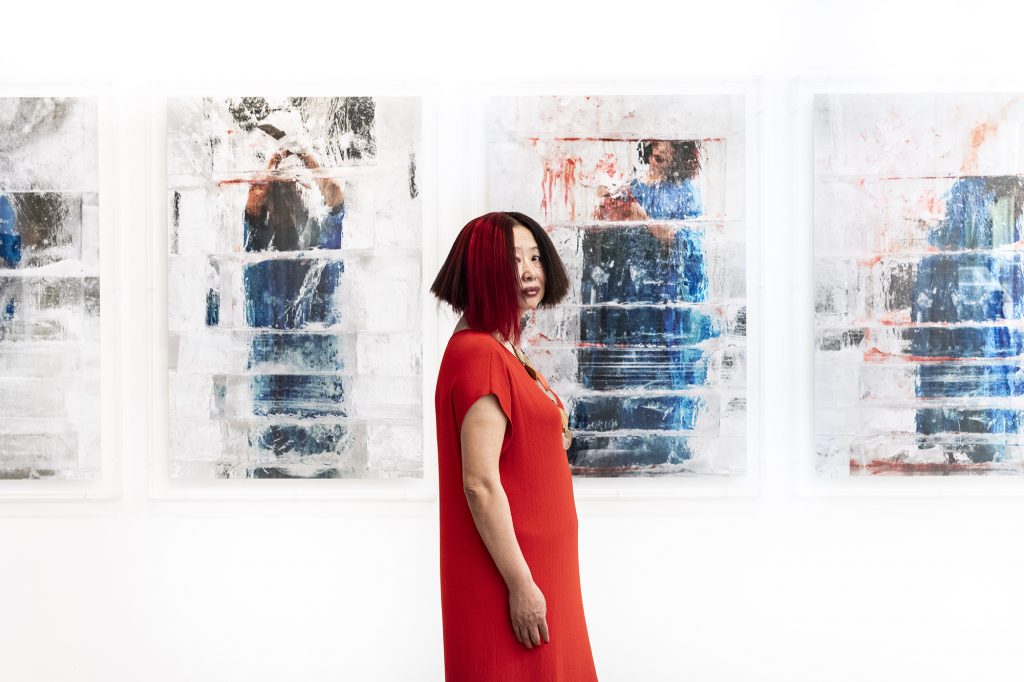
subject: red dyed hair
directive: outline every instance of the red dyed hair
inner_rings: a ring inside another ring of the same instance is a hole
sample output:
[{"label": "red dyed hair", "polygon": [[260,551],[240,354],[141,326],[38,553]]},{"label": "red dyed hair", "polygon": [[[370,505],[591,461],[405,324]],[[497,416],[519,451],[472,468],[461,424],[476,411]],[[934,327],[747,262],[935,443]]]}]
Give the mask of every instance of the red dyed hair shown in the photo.
[{"label": "red dyed hair", "polygon": [[492,212],[472,220],[463,227],[430,289],[435,296],[450,305],[456,311],[464,314],[470,327],[491,333],[496,332],[518,344],[520,339],[519,284],[514,248],[511,237],[514,220],[506,213]]}]

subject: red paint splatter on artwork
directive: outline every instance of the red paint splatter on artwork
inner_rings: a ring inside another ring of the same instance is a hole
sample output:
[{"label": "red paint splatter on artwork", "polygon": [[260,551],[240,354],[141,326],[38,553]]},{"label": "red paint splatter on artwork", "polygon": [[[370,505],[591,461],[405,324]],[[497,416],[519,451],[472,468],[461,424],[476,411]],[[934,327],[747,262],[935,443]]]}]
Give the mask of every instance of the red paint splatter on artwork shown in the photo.
[{"label": "red paint splatter on artwork", "polygon": [[918,211],[931,217],[938,217],[945,214],[945,205],[941,198],[937,196],[934,191],[927,191],[918,198],[917,205]]},{"label": "red paint splatter on artwork", "polygon": [[[543,138],[534,136],[525,138],[525,139],[532,142],[545,141],[568,142],[593,141],[598,142],[635,142],[641,139],[651,142],[674,142],[680,138],[655,138],[651,137],[639,138],[634,136],[628,137],[608,137],[586,136],[563,137]],[[699,141],[703,143],[712,142],[719,142],[724,140],[724,138],[701,138]]]},{"label": "red paint splatter on artwork", "polygon": [[606,175],[610,178],[614,178],[621,175],[616,166],[616,158],[614,154],[608,153],[600,158],[595,165],[595,174],[602,173]]},{"label": "red paint splatter on artwork", "polygon": [[881,362],[897,357],[892,354],[882,351],[876,347],[873,347],[863,353],[863,358],[865,362]]},{"label": "red paint splatter on artwork", "polygon": [[540,208],[546,219],[552,204],[552,200],[556,189],[556,185],[560,182],[562,186],[562,203],[570,208],[570,221],[575,219],[575,199],[576,169],[581,159],[575,157],[563,157],[545,160],[542,181],[542,198]]},{"label": "red paint splatter on artwork", "polygon": [[991,463],[920,462],[916,463],[888,460],[873,460],[865,464],[851,461],[850,466],[851,473],[867,473],[872,475],[887,474],[929,474],[976,473],[981,474],[993,470]]},{"label": "red paint splatter on artwork", "polygon": [[597,220],[612,221],[626,221],[641,220],[646,217],[643,211],[639,207],[631,193],[627,191],[624,197],[604,197],[595,210],[594,216]]},{"label": "red paint splatter on artwork", "polygon": [[306,185],[294,177],[275,175],[261,175],[247,178],[235,178],[220,180],[216,184],[221,187],[240,184],[249,185],[263,185],[278,182],[294,184],[298,183]]},{"label": "red paint splatter on artwork", "polygon": [[984,122],[972,129],[970,139],[970,144],[967,155],[960,169],[962,173],[977,173],[979,164],[979,153],[981,145],[985,142],[988,137],[997,131],[998,125],[988,122]]}]

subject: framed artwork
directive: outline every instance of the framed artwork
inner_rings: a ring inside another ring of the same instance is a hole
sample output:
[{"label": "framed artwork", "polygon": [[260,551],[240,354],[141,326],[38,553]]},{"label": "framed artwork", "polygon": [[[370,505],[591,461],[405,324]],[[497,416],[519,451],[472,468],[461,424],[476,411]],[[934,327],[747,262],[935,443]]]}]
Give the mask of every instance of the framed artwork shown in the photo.
[{"label": "framed artwork", "polygon": [[206,481],[219,479],[418,478],[422,476],[421,228],[422,209],[416,161],[421,142],[421,103],[416,97],[255,97],[171,99],[167,109],[167,221],[168,477],[173,481]]},{"label": "framed artwork", "polygon": [[111,463],[103,454],[104,395],[101,371],[102,350],[100,245],[101,237],[101,200],[99,98],[95,97],[0,97],[0,415],[0,478],[3,482],[43,478],[65,486],[64,492],[111,482]]},{"label": "framed artwork", "polygon": [[1022,443],[1024,372],[1021,365],[1024,294],[1021,253],[1024,168],[1019,132],[1024,121],[1024,96],[1012,94],[877,94],[831,93],[813,97],[814,353],[814,408],[816,471],[825,477],[975,474],[1021,474],[1024,470]]},{"label": "framed artwork", "polygon": [[574,475],[596,477],[747,474],[747,436],[746,102],[743,94],[702,94],[688,96],[638,95],[494,97],[488,104],[487,122],[489,205],[495,210],[516,210],[535,217],[548,231],[570,273],[571,293],[559,307],[539,311],[525,333],[530,355],[568,406],[575,440],[568,454]]}]

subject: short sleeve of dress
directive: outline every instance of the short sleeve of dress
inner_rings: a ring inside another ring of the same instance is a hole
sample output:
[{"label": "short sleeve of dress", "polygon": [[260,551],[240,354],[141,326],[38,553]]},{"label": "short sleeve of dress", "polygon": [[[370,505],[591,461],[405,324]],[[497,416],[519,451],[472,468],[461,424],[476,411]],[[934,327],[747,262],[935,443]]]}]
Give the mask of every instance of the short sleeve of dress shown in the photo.
[{"label": "short sleeve of dress", "polygon": [[504,363],[497,350],[473,343],[466,346],[465,353],[460,355],[452,387],[454,412],[457,428],[461,431],[464,416],[476,401],[489,394],[495,395],[504,414],[511,425],[512,417],[511,382]]}]

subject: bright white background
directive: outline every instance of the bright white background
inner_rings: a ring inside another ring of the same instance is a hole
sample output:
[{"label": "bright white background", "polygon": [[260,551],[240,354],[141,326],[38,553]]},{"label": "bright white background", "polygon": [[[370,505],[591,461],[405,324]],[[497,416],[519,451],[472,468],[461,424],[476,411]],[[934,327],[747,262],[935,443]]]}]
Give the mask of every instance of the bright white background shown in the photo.
[{"label": "bright white background", "polygon": [[[442,679],[437,568],[436,503],[428,501],[155,501],[148,498],[148,233],[151,229],[148,98],[152,83],[218,82],[255,86],[267,82],[434,79],[442,96],[469,81],[621,81],[764,75],[764,358],[765,424],[759,493],[755,497],[663,500],[579,500],[581,564],[588,621],[599,674],[604,681],[716,680],[851,681],[1019,680],[1024,660],[1024,549],[1021,544],[1024,494],[1016,492],[939,494],[937,487],[906,485],[887,494],[808,494],[796,474],[809,446],[809,245],[799,176],[796,79],[800,75],[967,79],[1011,74],[1019,66],[1021,11],[1014,2],[674,2],[661,8],[621,2],[566,3],[528,0],[495,4],[373,3],[124,3],[104,9],[93,3],[15,3],[3,9],[0,77],[4,82],[108,82],[117,92],[119,284],[123,329],[123,497],[113,502],[0,504],[0,679],[15,681],[434,681]],[[449,185],[441,167],[437,219],[442,229],[471,217],[459,187]]]}]

